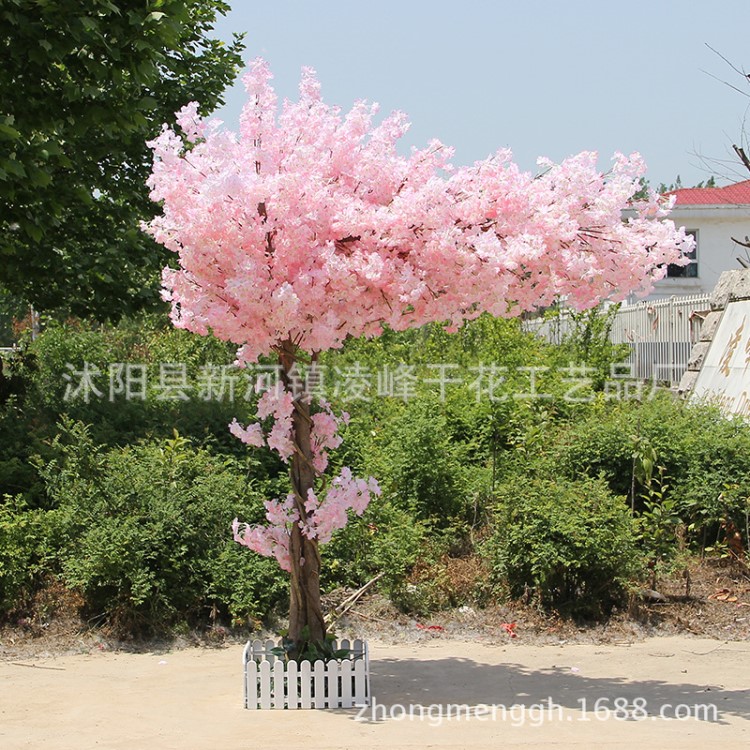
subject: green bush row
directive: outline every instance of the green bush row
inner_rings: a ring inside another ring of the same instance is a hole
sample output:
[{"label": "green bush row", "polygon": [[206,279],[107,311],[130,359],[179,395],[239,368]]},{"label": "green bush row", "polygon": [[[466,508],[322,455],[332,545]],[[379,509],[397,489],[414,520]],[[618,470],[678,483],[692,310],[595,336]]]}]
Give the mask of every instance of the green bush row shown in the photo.
[{"label": "green bush row", "polygon": [[[727,521],[746,530],[750,489],[750,430],[745,422],[726,419],[709,407],[689,406],[660,391],[629,402],[611,399],[602,387],[610,367],[624,353],[602,339],[602,322],[593,315],[581,318],[574,337],[555,348],[523,333],[518,322],[481,318],[449,336],[438,325],[401,333],[388,332],[372,342],[354,341],[322,358],[323,365],[343,371],[358,366],[371,373],[404,364],[416,378],[408,397],[358,396],[344,391],[332,395],[335,406],[352,414],[343,445],[332,457],[334,470],[343,464],[380,480],[384,496],[324,548],[324,587],[361,584],[383,570],[385,589],[406,608],[451,605],[467,600],[469,570],[477,574],[477,602],[530,594],[542,606],[586,616],[605,613],[624,598],[629,581],[637,580],[645,565],[674,553],[677,533],[696,549],[720,543]],[[226,431],[230,418],[248,419],[253,401],[162,400],[153,388],[144,400],[65,400],[65,374],[87,361],[104,371],[110,362],[143,361],[155,377],[159,362],[183,362],[193,375],[205,366],[230,364],[233,354],[224,343],[189,335],[146,319],[104,328],[77,323],[50,327],[15,363],[16,389],[0,406],[0,551],[0,613],[22,608],[50,575],[83,594],[86,616],[120,623],[124,629],[143,630],[219,616],[236,622],[262,618],[286,596],[285,579],[273,563],[232,543],[229,530],[232,517],[262,521],[262,500],[287,492],[286,468],[268,450],[247,450]],[[571,400],[567,366],[588,357],[595,373]],[[508,369],[480,399],[472,382],[491,362]],[[462,383],[438,384],[433,365],[456,364],[464,375]],[[528,387],[528,366],[537,367],[540,399],[518,398]],[[455,577],[462,577],[461,594],[446,591]],[[458,571],[450,559],[472,559]]]}]

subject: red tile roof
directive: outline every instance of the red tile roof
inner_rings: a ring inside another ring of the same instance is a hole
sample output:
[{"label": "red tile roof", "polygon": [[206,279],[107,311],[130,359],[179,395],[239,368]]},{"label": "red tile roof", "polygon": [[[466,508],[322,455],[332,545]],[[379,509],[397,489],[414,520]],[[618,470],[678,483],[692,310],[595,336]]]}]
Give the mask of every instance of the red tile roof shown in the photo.
[{"label": "red tile roof", "polygon": [[750,204],[750,180],[740,182],[723,187],[705,188],[683,188],[666,193],[666,195],[676,195],[676,206],[705,205],[727,205]]}]

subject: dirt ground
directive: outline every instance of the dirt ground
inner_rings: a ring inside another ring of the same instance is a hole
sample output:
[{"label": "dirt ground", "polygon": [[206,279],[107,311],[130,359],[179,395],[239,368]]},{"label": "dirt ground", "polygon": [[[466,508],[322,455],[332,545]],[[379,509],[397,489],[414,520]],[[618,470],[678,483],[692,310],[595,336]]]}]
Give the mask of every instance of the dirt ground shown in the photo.
[{"label": "dirt ground", "polygon": [[[399,613],[378,593],[361,599],[337,624],[338,633],[370,640],[374,704],[359,717],[356,710],[318,711],[246,711],[242,705],[242,645],[247,635],[219,627],[169,641],[120,642],[104,629],[83,629],[72,607],[54,606],[55,591],[48,591],[34,618],[12,623],[0,632],[0,748],[58,750],[88,748],[273,748],[402,748],[591,747],[600,743],[609,748],[713,748],[725,743],[742,747],[750,743],[750,580],[745,566],[714,562],[691,566],[688,576],[656,581],[661,600],[646,592],[634,597],[629,608],[603,623],[587,625],[544,615],[529,605],[465,607],[420,618]],[[450,706],[468,705],[471,715],[450,716]],[[349,593],[339,590],[327,599],[333,607]]]},{"label": "dirt ground", "polygon": [[621,645],[564,644],[530,645],[513,638],[503,645],[441,638],[415,643],[370,642],[373,703],[368,709],[293,711],[250,711],[242,708],[242,645],[128,653],[96,653],[0,660],[0,747],[9,750],[77,750],[85,748],[177,750],[225,747],[335,750],[339,748],[447,748],[550,747],[665,748],[746,747],[750,739],[750,678],[746,667],[750,644],[666,635]]},{"label": "dirt ground", "polygon": [[628,606],[602,622],[584,623],[541,612],[536,607],[519,602],[482,608],[462,607],[421,618],[400,614],[384,597],[372,596],[355,605],[341,621],[340,629],[396,642],[407,642],[435,638],[460,638],[492,643],[513,639],[536,645],[567,643],[631,643],[650,636],[689,635],[740,641],[750,639],[750,572],[745,564],[720,560],[694,561],[689,568],[675,571],[670,579],[657,577],[655,590],[644,589],[634,594]]}]

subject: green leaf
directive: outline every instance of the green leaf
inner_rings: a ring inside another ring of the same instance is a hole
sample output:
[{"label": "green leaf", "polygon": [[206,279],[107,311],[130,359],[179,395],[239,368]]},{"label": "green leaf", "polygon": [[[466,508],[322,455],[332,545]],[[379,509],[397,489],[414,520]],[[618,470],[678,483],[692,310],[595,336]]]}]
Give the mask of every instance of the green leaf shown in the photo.
[{"label": "green leaf", "polygon": [[141,109],[148,110],[153,110],[158,107],[158,103],[155,98],[150,96],[145,96],[139,101],[139,105]]},{"label": "green leaf", "polygon": [[52,182],[52,176],[46,171],[37,167],[29,167],[28,173],[31,184],[38,187],[45,187]]},{"label": "green leaf", "polygon": [[14,159],[10,159],[4,162],[4,167],[7,172],[13,175],[24,178],[28,176],[25,168],[23,164]]},{"label": "green leaf", "polygon": [[24,222],[23,227],[24,230],[29,237],[36,242],[40,242],[43,236],[42,230],[36,225],[28,222]]},{"label": "green leaf", "polygon": [[97,20],[88,16],[84,16],[79,19],[81,23],[88,31],[98,31],[99,27],[99,24]]},{"label": "green leaf", "polygon": [[[7,37],[13,41],[2,63],[2,76],[14,84],[0,111],[0,204],[5,208],[5,223],[19,226],[18,232],[7,232],[0,243],[4,253],[0,269],[0,287],[33,302],[40,309],[60,310],[61,314],[98,315],[103,319],[158,305],[159,270],[167,261],[167,253],[139,231],[129,231],[160,211],[149,199],[146,184],[152,159],[145,141],[158,131],[162,122],[172,122],[178,103],[197,99],[206,113],[212,111],[241,66],[240,43],[233,42],[219,52],[211,35],[216,18],[228,9],[223,1],[150,0],[146,3],[126,3],[121,0],[94,0],[88,3],[64,3],[59,0],[7,0],[0,11]],[[115,244],[119,252],[114,258],[106,252]],[[92,200],[95,188],[107,199]],[[199,82],[188,71],[200,70]]]},{"label": "green leaf", "polygon": [[0,123],[0,139],[5,140],[15,140],[21,138],[21,132],[14,128],[9,125]]}]

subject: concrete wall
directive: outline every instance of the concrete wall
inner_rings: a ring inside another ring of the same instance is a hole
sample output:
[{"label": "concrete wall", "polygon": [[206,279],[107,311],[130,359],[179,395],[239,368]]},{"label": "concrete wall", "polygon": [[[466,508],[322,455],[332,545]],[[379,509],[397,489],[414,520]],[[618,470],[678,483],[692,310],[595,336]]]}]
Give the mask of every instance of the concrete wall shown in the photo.
[{"label": "concrete wall", "polygon": [[697,381],[706,356],[718,329],[725,309],[730,302],[750,299],[750,269],[744,269],[724,272],[716,286],[712,291],[709,302],[710,312],[705,318],[701,328],[699,341],[693,346],[687,369],[680,382],[678,392],[683,395],[687,395],[692,392]]}]

